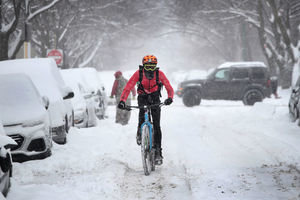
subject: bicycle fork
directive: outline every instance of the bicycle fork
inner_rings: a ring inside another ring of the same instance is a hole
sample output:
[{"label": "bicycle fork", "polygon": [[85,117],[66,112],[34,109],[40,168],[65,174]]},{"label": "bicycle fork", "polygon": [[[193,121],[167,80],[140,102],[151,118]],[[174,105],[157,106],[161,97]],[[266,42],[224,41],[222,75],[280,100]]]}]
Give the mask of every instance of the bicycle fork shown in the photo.
[{"label": "bicycle fork", "polygon": [[140,130],[140,134],[142,134],[142,130],[144,126],[148,126],[149,128],[149,144],[150,142],[149,147],[149,151],[153,150],[152,149],[152,139],[153,141],[152,137],[153,133],[152,135],[152,130],[153,128],[151,122],[149,120],[149,115],[150,117],[149,113],[150,114],[148,110],[146,110],[145,113],[145,122],[141,125]]}]

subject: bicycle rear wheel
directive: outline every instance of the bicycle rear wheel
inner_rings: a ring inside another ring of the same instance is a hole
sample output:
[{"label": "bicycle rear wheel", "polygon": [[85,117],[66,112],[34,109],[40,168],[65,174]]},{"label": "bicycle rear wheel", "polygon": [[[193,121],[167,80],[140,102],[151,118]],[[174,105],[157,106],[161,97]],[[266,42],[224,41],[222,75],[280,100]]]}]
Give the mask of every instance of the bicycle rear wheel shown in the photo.
[{"label": "bicycle rear wheel", "polygon": [[142,161],[143,165],[144,173],[146,176],[150,175],[152,167],[152,162],[153,164],[152,158],[152,154],[150,151],[150,128],[146,125],[144,125],[142,129],[141,142],[141,149]]}]

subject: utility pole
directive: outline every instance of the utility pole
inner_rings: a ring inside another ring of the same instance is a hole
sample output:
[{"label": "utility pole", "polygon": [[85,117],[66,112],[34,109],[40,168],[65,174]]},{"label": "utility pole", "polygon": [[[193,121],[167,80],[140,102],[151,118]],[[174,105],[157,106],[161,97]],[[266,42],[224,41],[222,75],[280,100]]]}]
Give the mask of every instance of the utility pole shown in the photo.
[{"label": "utility pole", "polygon": [[24,1],[26,2],[25,5],[25,20],[24,27],[25,31],[24,35],[25,39],[24,44],[24,58],[31,58],[31,46],[29,37],[28,28],[28,23],[27,18],[29,14],[29,1]]}]

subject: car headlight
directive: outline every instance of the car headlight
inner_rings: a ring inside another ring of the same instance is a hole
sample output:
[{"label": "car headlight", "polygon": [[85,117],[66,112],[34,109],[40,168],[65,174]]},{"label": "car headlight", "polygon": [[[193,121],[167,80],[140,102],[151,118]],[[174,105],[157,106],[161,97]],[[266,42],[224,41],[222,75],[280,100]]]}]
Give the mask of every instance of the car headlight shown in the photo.
[{"label": "car headlight", "polygon": [[33,127],[41,125],[45,122],[41,120],[37,121],[28,122],[23,124],[22,123],[22,127]]}]

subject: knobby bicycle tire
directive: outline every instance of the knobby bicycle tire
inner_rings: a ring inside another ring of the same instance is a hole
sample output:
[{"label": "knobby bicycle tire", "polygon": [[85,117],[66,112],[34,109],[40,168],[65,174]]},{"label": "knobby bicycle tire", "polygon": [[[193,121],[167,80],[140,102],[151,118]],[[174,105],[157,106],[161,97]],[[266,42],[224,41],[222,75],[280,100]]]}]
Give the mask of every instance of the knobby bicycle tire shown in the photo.
[{"label": "knobby bicycle tire", "polygon": [[144,173],[146,176],[150,175],[150,174],[152,170],[153,162],[154,162],[152,158],[152,153],[150,150],[150,130],[149,126],[145,125],[142,127],[141,144],[141,149],[142,161],[143,165]]}]

